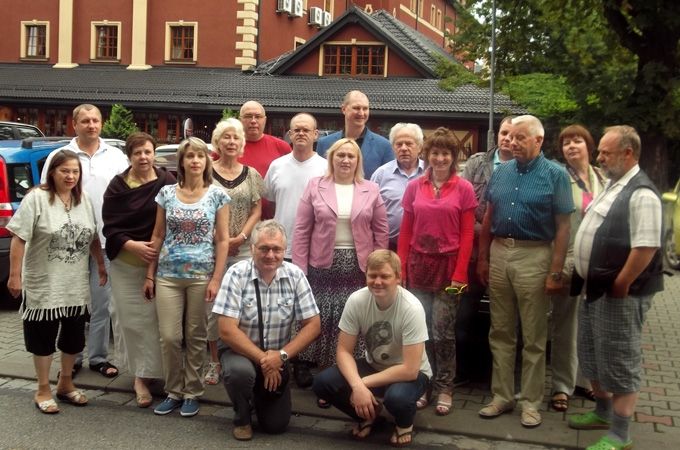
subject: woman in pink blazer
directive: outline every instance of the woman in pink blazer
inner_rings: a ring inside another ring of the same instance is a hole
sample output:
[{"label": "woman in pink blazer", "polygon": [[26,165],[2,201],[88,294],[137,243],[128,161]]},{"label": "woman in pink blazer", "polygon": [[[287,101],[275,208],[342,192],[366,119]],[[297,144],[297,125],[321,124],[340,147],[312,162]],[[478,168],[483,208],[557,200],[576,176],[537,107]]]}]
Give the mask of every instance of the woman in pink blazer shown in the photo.
[{"label": "woman in pink blazer", "polygon": [[388,247],[388,226],[385,207],[377,184],[363,179],[362,158],[360,148],[353,139],[344,138],[337,141],[328,151],[328,175],[311,179],[299,203],[293,240],[292,259],[307,275],[320,311],[322,323],[320,338],[299,357],[303,360],[314,362],[323,368],[334,364],[337,340],[339,332],[338,325],[345,303],[351,293],[365,286],[365,274],[367,257],[375,249]]}]

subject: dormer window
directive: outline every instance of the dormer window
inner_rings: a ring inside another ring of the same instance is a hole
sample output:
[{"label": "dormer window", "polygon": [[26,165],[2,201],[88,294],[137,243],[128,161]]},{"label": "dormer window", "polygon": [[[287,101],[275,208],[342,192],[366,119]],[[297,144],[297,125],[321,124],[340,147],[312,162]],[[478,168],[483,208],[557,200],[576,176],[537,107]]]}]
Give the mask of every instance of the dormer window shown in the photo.
[{"label": "dormer window", "polygon": [[375,45],[349,44],[345,45],[333,44],[327,44],[323,46],[323,75],[328,76],[385,77],[385,59],[386,49],[385,45]]}]

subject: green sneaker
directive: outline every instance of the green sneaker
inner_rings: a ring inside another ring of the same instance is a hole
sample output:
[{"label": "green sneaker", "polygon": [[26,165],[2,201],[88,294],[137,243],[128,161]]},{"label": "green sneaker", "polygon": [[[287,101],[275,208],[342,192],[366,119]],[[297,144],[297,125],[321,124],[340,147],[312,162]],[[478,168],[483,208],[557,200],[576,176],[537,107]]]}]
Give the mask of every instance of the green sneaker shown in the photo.
[{"label": "green sneaker", "polygon": [[610,422],[599,417],[593,410],[584,414],[578,414],[570,416],[568,422],[568,426],[573,429],[583,430],[610,429]]},{"label": "green sneaker", "polygon": [[587,447],[586,450],[629,450],[633,448],[632,441],[629,441],[625,443],[611,438],[608,436],[604,436],[598,441],[592,445]]}]

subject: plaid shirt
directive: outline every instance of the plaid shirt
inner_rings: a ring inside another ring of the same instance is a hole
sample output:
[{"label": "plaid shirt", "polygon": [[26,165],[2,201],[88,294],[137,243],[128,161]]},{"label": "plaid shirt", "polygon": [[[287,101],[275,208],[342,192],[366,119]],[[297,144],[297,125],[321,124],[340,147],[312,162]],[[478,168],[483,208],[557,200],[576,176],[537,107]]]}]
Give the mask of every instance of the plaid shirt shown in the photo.
[{"label": "plaid shirt", "polygon": [[[588,207],[585,215],[576,235],[574,243],[574,261],[576,271],[583,279],[587,280],[590,259],[596,232],[606,217],[613,203],[626,185],[641,170],[637,164],[617,181],[607,183],[604,191],[597,196]],[[660,241],[662,221],[661,203],[657,196],[649,189],[638,189],[632,194],[629,205],[630,241],[631,248],[642,247],[660,247]]]},{"label": "plaid shirt", "polygon": [[237,263],[231,266],[224,277],[213,308],[213,313],[239,319],[239,327],[253,343],[260,346],[257,304],[254,281],[258,278],[262,305],[262,312],[264,323],[264,349],[280,349],[290,341],[293,323],[297,320],[304,320],[319,314],[310,286],[303,272],[297,266],[284,261],[269,286],[263,282],[251,258]]}]

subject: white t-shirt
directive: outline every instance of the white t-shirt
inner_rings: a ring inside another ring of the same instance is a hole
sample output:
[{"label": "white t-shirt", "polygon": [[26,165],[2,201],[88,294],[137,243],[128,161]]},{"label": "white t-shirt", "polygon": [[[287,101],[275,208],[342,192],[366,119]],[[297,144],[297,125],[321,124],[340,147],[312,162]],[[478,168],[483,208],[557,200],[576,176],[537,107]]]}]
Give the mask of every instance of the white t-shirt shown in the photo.
[{"label": "white t-shirt", "polygon": [[312,157],[302,162],[295,159],[292,152],[274,160],[271,164],[264,180],[265,188],[264,197],[268,200],[276,203],[274,219],[283,225],[287,234],[287,246],[284,257],[292,258],[292,244],[295,221],[299,201],[310,179],[325,175],[329,162],[315,153]]},{"label": "white t-shirt", "polygon": [[47,158],[41,174],[41,183],[46,183],[48,168],[53,156],[61,150],[66,149],[73,151],[78,155],[82,168],[82,175],[81,173],[83,191],[89,195],[96,216],[99,238],[103,249],[105,246],[105,238],[102,232],[103,225],[102,216],[103,196],[112,178],[127,169],[129,165],[126,155],[120,150],[106,144],[103,140],[99,140],[100,144],[98,149],[92,157],[78,147],[77,138],[73,138],[66,146],[52,151]]},{"label": "white t-shirt", "polygon": [[95,237],[96,226],[93,207],[86,193],[82,195],[80,204],[74,207],[67,213],[62,202],[56,195],[53,204],[49,204],[49,192],[36,187],[23,199],[20,207],[10,221],[7,228],[26,243],[25,252],[22,266],[22,280],[25,302],[22,318],[32,320],[49,319],[68,315],[67,308],[82,307],[90,301],[89,277],[89,245]]},{"label": "white t-shirt", "polygon": [[[367,286],[353,293],[346,302],[338,327],[344,332],[353,336],[363,335],[366,345],[366,360],[378,372],[403,362],[403,346],[427,342],[428,338],[425,314],[421,302],[411,293],[399,285],[396,300],[388,309],[381,311]],[[419,371],[432,378],[432,371],[424,348]]]}]

